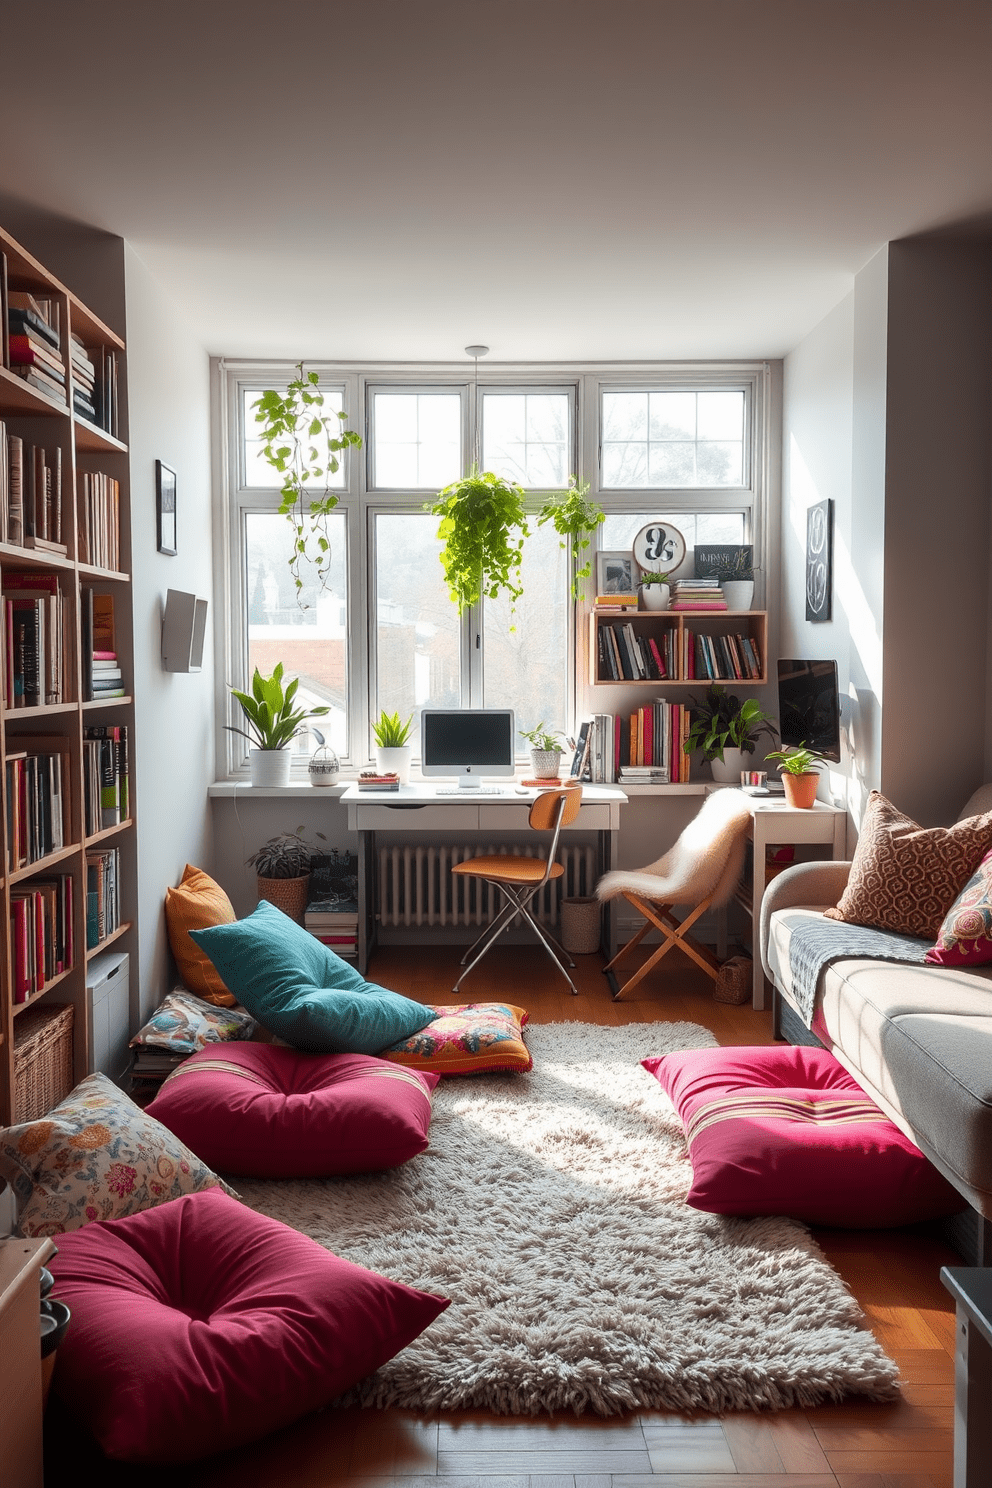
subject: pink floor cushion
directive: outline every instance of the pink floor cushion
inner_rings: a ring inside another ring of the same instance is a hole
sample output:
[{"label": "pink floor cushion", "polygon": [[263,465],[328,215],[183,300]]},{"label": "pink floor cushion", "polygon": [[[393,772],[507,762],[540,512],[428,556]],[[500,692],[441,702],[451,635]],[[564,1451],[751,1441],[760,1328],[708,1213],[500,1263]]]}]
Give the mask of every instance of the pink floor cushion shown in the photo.
[{"label": "pink floor cushion", "polygon": [[201,1156],[226,1173],[264,1177],[305,1177],[368,1171],[398,1166],[427,1148],[431,1112],[431,1093],[439,1075],[401,1068],[378,1058],[356,1054],[311,1054],[280,1046],[244,1043],[199,1051],[175,1070],[147,1111]]},{"label": "pink floor cushion", "polygon": [[414,1290],[333,1255],[307,1237],[213,1189],[117,1221],[97,1222],[59,1238],[59,1251],[49,1264],[56,1281],[52,1294],[70,1306],[71,1322],[57,1354],[54,1390],[108,1457],[133,1462],[189,1462],[255,1440],[326,1404],[403,1349],[445,1309],[448,1300]]},{"label": "pink floor cushion", "polygon": [[838,1061],[826,1050],[789,1046],[712,1048],[645,1059],[642,1063],[667,1091],[685,1128],[694,1178],[686,1201],[698,1210],[729,1215],[785,1215],[822,1225],[859,1228],[896,1226],[959,1211],[963,1200],[916,1147],[867,1096]]}]

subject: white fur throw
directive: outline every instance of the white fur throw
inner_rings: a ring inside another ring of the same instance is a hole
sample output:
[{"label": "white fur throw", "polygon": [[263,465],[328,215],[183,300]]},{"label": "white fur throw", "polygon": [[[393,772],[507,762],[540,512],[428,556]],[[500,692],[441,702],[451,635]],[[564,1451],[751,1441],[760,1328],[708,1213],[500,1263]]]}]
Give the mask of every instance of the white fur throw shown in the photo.
[{"label": "white fur throw", "polygon": [[641,870],[623,870],[606,873],[597,885],[596,892],[601,901],[628,892],[649,900],[667,904],[696,905],[711,895],[716,906],[726,903],[732,895],[739,879],[744,859],[746,833],[751,819],[751,804],[748,796],[735,789],[722,789],[706,797],[699,812],[684,830],[672,848],[660,859]]}]

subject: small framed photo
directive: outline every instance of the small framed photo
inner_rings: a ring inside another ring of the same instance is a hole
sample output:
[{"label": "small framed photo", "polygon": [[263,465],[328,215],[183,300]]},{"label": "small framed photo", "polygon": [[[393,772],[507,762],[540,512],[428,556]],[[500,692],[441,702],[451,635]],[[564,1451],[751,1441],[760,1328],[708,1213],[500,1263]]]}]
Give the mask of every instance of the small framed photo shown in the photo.
[{"label": "small framed photo", "polygon": [[601,552],[597,553],[597,593],[602,594],[636,594],[636,583],[634,575],[633,555],[629,552]]},{"label": "small framed photo", "polygon": [[157,546],[160,553],[171,556],[177,556],[177,526],[176,493],[177,480],[175,472],[159,460],[156,460],[157,528]]}]

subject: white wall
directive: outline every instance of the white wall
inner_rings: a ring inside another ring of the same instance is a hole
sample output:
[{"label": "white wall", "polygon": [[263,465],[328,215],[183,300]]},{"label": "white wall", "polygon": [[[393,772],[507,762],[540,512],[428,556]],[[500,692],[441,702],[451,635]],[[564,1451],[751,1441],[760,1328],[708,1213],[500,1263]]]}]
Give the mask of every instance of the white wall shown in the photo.
[{"label": "white wall", "polygon": [[[210,491],[209,362],[196,334],[129,245],[125,247],[125,261],[132,504],[136,734],[135,752],[138,850],[140,1015],[152,1009],[168,989],[168,950],[163,908],[165,889],[178,882],[187,861],[209,869],[212,856],[211,819],[205,794],[214,774],[213,666],[212,533]],[[166,590],[171,587],[211,598],[202,672],[194,674],[165,673],[161,663],[161,623]],[[178,556],[168,557],[157,553],[155,478],[156,458],[171,467],[177,475]]]}]

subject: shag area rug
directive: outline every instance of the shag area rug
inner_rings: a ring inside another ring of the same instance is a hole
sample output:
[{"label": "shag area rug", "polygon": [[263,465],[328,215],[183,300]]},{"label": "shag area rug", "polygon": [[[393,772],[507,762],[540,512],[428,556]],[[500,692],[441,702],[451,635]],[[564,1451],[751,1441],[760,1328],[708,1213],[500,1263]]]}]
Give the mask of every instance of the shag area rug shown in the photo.
[{"label": "shag area rug", "polygon": [[413,1286],[450,1297],[451,1305],[429,1329],[348,1397],[361,1403],[417,1409],[481,1407],[497,1413],[531,1414],[566,1409],[611,1415],[639,1408],[723,1411],[811,1405],[855,1393],[881,1400],[895,1395],[897,1370],[868,1331],[855,1301],[803,1226],[785,1219],[731,1219],[699,1213],[683,1203],[691,1178],[681,1126],[665,1093],[638,1063],[645,1056],[713,1045],[709,1031],[691,1024],[636,1024],[613,1028],[564,1022],[527,1028],[535,1064],[531,1074],[442,1080],[436,1089],[429,1150],[398,1170],[354,1178],[290,1181],[237,1180],[247,1204],[313,1237],[331,1251]]}]

